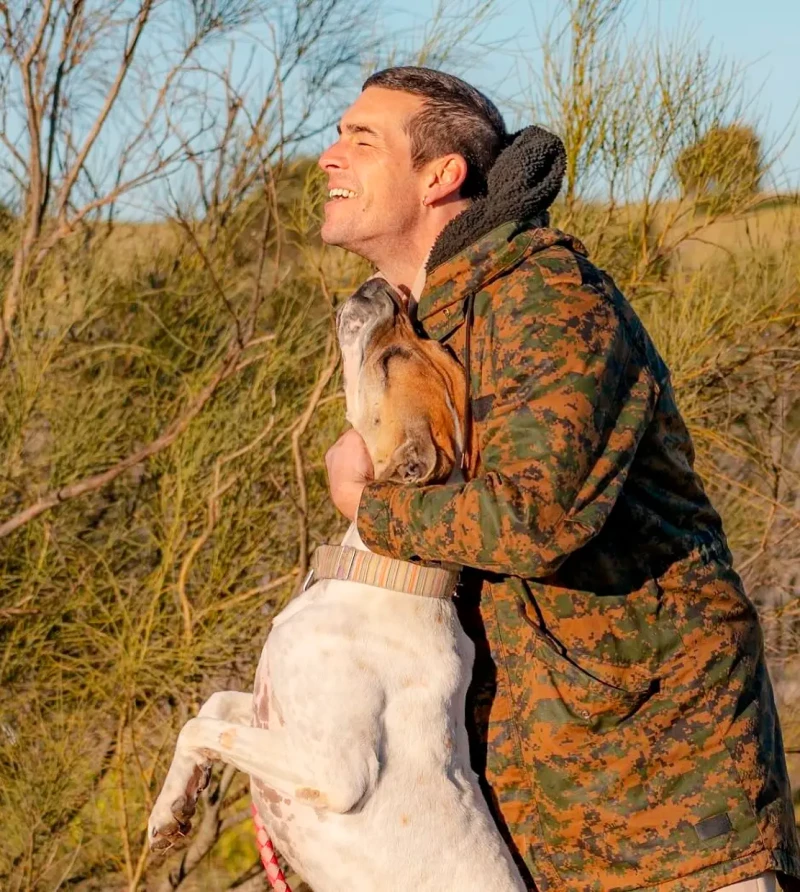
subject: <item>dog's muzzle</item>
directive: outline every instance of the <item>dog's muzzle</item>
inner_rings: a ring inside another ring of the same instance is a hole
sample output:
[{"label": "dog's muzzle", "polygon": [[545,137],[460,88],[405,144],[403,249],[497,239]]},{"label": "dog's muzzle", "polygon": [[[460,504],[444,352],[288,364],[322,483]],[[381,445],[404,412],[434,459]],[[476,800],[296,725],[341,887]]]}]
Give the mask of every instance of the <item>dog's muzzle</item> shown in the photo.
[{"label": "dog's muzzle", "polygon": [[349,345],[362,334],[365,328],[371,328],[383,321],[391,319],[401,308],[399,296],[384,278],[377,277],[368,280],[348,299],[339,312],[337,328],[340,345],[344,348]]}]

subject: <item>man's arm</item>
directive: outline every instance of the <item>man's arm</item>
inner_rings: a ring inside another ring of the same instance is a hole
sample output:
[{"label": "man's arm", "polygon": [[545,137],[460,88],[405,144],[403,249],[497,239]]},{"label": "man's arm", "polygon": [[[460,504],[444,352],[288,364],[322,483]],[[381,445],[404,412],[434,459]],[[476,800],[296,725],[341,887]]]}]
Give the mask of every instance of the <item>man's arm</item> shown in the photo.
[{"label": "man's arm", "polygon": [[589,287],[574,283],[553,287],[534,269],[525,283],[525,298],[504,297],[494,311],[493,335],[483,362],[491,362],[496,385],[491,408],[480,429],[481,474],[467,483],[421,487],[377,482],[364,486],[356,521],[361,538],[372,551],[397,558],[452,562],[505,574],[533,577],[551,574],[568,554],[585,544],[600,530],[623,486],[641,436],[651,420],[659,388],[630,339],[631,334],[608,298]]}]

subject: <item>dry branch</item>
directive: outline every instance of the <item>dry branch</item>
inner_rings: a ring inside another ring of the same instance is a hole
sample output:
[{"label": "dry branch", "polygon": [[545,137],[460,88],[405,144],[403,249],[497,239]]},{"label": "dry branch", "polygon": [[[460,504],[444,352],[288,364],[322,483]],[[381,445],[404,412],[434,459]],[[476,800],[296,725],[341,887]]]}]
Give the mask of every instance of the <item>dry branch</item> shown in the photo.
[{"label": "dry branch", "polygon": [[297,585],[301,585],[308,571],[309,560],[308,547],[308,497],[301,441],[315,412],[319,402],[339,363],[339,354],[333,333],[329,332],[326,342],[324,363],[308,401],[305,410],[294,426],[291,439],[298,498],[296,508],[299,547],[298,564],[299,580]]},{"label": "dry branch", "polygon": [[170,424],[159,437],[106,470],[50,492],[22,511],[0,524],[0,539],[8,535],[57,505],[105,487],[126,471],[156,455],[173,444],[212,398],[221,384],[233,374],[244,348],[235,336],[231,340],[226,357],[211,380],[181,415]]},{"label": "dry branch", "polygon": [[221,812],[227,792],[237,771],[232,765],[224,765],[219,772],[214,775],[211,782],[201,796],[202,810],[201,816],[195,827],[189,844],[182,854],[178,865],[166,875],[163,881],[157,888],[157,892],[174,892],[180,888],[188,877],[211,850],[216,842],[224,822]]}]

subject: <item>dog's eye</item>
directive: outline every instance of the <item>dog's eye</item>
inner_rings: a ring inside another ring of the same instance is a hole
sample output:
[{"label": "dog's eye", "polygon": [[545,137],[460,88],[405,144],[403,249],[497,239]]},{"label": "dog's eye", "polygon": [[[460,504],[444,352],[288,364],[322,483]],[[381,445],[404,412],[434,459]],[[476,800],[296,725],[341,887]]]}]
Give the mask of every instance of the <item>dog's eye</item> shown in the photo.
[{"label": "dog's eye", "polygon": [[411,358],[411,353],[404,348],[398,345],[392,345],[381,355],[380,360],[382,370],[385,378],[388,378],[389,368],[389,363],[392,358],[399,357],[406,359]]}]

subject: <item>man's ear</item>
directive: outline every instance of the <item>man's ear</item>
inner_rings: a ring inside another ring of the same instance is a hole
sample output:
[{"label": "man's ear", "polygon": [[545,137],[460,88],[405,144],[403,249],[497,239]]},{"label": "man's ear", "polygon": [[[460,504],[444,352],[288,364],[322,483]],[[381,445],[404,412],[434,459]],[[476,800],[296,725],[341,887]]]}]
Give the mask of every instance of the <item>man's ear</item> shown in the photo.
[{"label": "man's ear", "polygon": [[406,439],[395,449],[379,479],[383,482],[411,483],[422,484],[428,482],[436,473],[437,459],[436,448],[427,425],[419,425],[406,432]]},{"label": "man's ear", "polygon": [[425,205],[429,205],[458,198],[460,189],[467,176],[468,171],[467,162],[460,154],[451,154],[436,159],[430,163],[427,181],[427,189],[424,200]]}]

